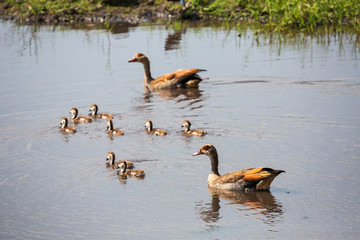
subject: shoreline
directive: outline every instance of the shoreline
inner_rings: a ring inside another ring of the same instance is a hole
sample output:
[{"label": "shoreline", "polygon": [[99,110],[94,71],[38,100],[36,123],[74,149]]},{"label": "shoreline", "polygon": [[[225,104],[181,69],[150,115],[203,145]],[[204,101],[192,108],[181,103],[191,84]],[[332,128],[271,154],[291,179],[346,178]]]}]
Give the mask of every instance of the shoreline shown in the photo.
[{"label": "shoreline", "polygon": [[[14,21],[20,24],[68,24],[85,22],[98,23],[104,23],[105,27],[111,23],[121,22],[134,23],[138,23],[143,21],[160,20],[211,20],[221,22],[233,22],[258,24],[261,29],[271,32],[282,32],[292,30],[313,32],[318,27],[329,25],[352,28],[355,34],[360,36],[360,6],[355,5],[355,9],[352,9],[355,0],[348,0],[346,7],[342,6],[332,6],[330,12],[325,13],[319,8],[314,16],[309,16],[309,8],[316,8],[298,0],[289,0],[291,7],[302,7],[298,15],[294,16],[289,15],[290,13],[281,11],[276,9],[270,9],[271,6],[264,6],[260,2],[260,7],[251,5],[246,8],[239,5],[239,3],[233,0],[223,1],[230,5],[219,8],[220,0],[215,0],[203,6],[195,5],[192,0],[186,1],[185,7],[178,2],[180,1],[152,0],[149,1],[141,0],[119,6],[104,4],[105,1],[73,1],[63,2],[61,7],[58,0],[50,1],[51,4],[59,3],[55,6],[48,6],[40,0],[34,0],[39,5],[30,5],[26,0],[16,4],[17,1],[0,0],[0,19]],[[336,7],[343,7],[342,12],[339,16],[334,17],[334,13],[338,13],[340,9],[332,9]],[[251,9],[257,7],[257,13],[249,13]],[[323,16],[320,20],[320,12]],[[275,14],[271,12],[280,11]]]}]

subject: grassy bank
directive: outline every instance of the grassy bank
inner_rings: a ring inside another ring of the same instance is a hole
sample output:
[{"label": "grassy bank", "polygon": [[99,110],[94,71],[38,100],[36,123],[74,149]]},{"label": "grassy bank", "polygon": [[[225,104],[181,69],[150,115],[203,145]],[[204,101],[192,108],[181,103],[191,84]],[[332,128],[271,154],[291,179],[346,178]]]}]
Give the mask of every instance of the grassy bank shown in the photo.
[{"label": "grassy bank", "polygon": [[208,0],[191,0],[194,6],[200,7],[204,15],[229,19],[234,19],[249,20],[261,23],[266,25],[271,29],[283,30],[288,28],[305,29],[312,31],[316,26],[331,25],[350,25],[359,30],[360,24],[360,4],[358,0],[218,0],[212,1]]},{"label": "grassy bank", "polygon": [[318,26],[330,25],[346,25],[358,32],[360,31],[360,5],[358,0],[187,0],[184,7],[178,1],[156,0],[54,0],[50,1],[42,0],[0,0],[2,17],[13,18],[22,22],[27,21],[34,22],[38,21],[53,22],[85,21],[89,16],[96,17],[90,19],[94,21],[112,18],[133,19],[160,17],[167,17],[171,16],[174,18],[192,19],[207,18],[221,20],[233,20],[259,23],[271,31],[282,31],[288,29],[305,29],[311,32]]}]

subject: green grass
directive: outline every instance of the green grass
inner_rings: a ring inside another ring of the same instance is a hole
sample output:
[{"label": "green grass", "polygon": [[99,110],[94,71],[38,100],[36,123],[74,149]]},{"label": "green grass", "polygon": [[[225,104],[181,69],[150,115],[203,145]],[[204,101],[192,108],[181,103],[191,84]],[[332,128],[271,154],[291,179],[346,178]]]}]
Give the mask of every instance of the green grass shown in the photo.
[{"label": "green grass", "polygon": [[112,9],[120,6],[125,7],[122,11],[125,13],[140,6],[144,8],[158,6],[166,4],[168,10],[175,13],[180,13],[179,16],[196,16],[204,18],[209,18],[228,21],[232,20],[239,21],[257,23],[269,31],[280,32],[286,31],[290,29],[313,32],[315,27],[330,25],[350,27],[359,34],[360,32],[360,5],[359,0],[186,0],[187,6],[185,9],[175,1],[159,0],[54,0],[50,1],[42,0],[0,0],[8,4],[13,14],[24,17],[49,16],[63,16],[86,15],[97,9],[101,9],[106,10],[110,4]]},{"label": "green grass", "polygon": [[190,0],[192,4],[192,10],[200,11],[204,17],[216,17],[228,20],[236,19],[249,20],[260,23],[269,27],[269,29],[276,31],[282,31],[289,28],[302,29],[306,29],[312,33],[315,27],[332,24],[337,25],[350,25],[359,30],[360,14],[360,4],[358,0],[212,0]]},{"label": "green grass", "polygon": [[10,0],[7,2],[13,3],[17,7],[19,12],[26,14],[30,16],[34,16],[44,14],[57,14],[66,12],[70,14],[79,13],[85,13],[93,9],[97,6],[91,2],[93,1],[83,0],[70,0],[66,1],[56,0],[51,1],[43,0],[26,0],[20,1],[14,0]]}]

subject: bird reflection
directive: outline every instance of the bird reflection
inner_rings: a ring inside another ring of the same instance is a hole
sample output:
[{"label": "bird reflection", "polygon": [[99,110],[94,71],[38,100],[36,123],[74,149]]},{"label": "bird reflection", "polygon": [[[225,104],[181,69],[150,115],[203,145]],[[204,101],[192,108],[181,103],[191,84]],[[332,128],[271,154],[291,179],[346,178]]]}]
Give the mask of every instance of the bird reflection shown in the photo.
[{"label": "bird reflection", "polygon": [[184,22],[180,21],[174,21],[176,22],[172,22],[165,27],[168,29],[170,29],[174,32],[168,34],[165,41],[165,51],[174,50],[179,48],[180,47],[180,43],[182,39],[182,35],[187,33],[186,32],[187,26],[182,23]]},{"label": "bird reflection", "polygon": [[256,215],[258,219],[262,220],[266,224],[270,225],[278,222],[283,214],[282,206],[269,191],[240,192],[228,191],[220,191],[209,189],[212,198],[210,203],[198,202],[196,205],[196,210],[198,214],[203,221],[207,223],[215,223],[221,218],[220,213],[220,199],[225,199],[227,205],[236,205],[236,209],[242,212],[246,215]]},{"label": "bird reflection", "polygon": [[203,203],[202,201],[197,203],[196,206],[196,208],[197,212],[202,220],[207,223],[212,223],[216,222],[221,218],[220,215],[220,199],[219,195],[212,195],[212,199],[211,203]]},{"label": "bird reflection", "polygon": [[176,101],[178,102],[193,100],[198,100],[202,95],[202,90],[200,90],[197,88],[187,88],[189,89],[183,88],[179,88],[181,89],[167,89],[154,91],[155,94],[156,92],[156,95],[169,100],[176,99],[180,97],[183,97],[179,99]]},{"label": "bird reflection", "polygon": [[145,93],[143,94],[145,103],[150,103],[154,97],[159,97],[165,99],[166,101],[171,100],[175,100],[176,103],[181,103],[185,101],[186,105],[179,108],[183,109],[190,107],[192,109],[202,108],[202,105],[198,103],[200,103],[204,100],[202,96],[203,96],[202,92],[204,91],[197,88],[186,88],[166,89],[150,91],[149,89],[145,88]]},{"label": "bird reflection", "polygon": [[120,184],[123,185],[127,183],[127,176],[126,176],[122,174],[118,171],[117,170],[116,174]]},{"label": "bird reflection", "polygon": [[182,38],[182,34],[185,34],[185,29],[184,29],[180,31],[176,31],[172,34],[168,34],[165,43],[165,51],[174,50],[174,49],[178,49]]}]

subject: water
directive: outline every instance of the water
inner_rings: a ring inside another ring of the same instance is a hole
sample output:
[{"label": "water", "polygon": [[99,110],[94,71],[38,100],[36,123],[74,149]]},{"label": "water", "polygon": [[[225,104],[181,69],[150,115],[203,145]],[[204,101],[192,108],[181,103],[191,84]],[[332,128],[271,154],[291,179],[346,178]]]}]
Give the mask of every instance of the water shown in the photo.
[{"label": "water", "polygon": [[[240,34],[235,28],[225,28],[208,25],[168,25],[162,24],[116,25],[110,33],[94,25],[73,28],[56,26],[17,26],[10,22],[0,22],[0,130],[0,239],[63,239],[76,238],[99,239],[131,238],[162,239],[349,239],[357,239],[360,227],[359,183],[358,170],[360,166],[360,73],[359,48],[354,37],[348,34],[284,37],[281,41],[261,35],[257,41],[252,29],[243,27]],[[205,143],[214,143],[219,153],[221,174],[243,168],[264,166],[287,170],[275,179],[270,192],[221,194],[209,191],[206,184],[207,175],[210,171],[210,161],[204,156],[191,157]],[[181,68],[206,68],[201,74],[205,79],[198,90],[166,91],[146,93],[143,84],[143,70],[140,64],[126,62],[137,52],[142,52],[150,57],[153,77]],[[109,138],[105,132],[106,122],[98,119],[92,123],[74,125],[79,131],[73,135],[62,134],[58,127],[62,116],[69,117],[70,107],[78,107],[80,115],[86,115],[92,103],[99,104],[99,112],[111,112],[114,116],[114,126],[122,129],[126,135]],[[136,168],[146,170],[145,179],[119,178],[114,170],[105,166],[107,151],[115,152],[117,159],[134,160]],[[193,128],[205,129],[209,134],[204,137],[189,138],[182,135],[180,127],[184,119],[190,119]],[[164,137],[149,136],[145,133],[144,124],[150,118],[156,127],[165,128],[169,134]]]}]

